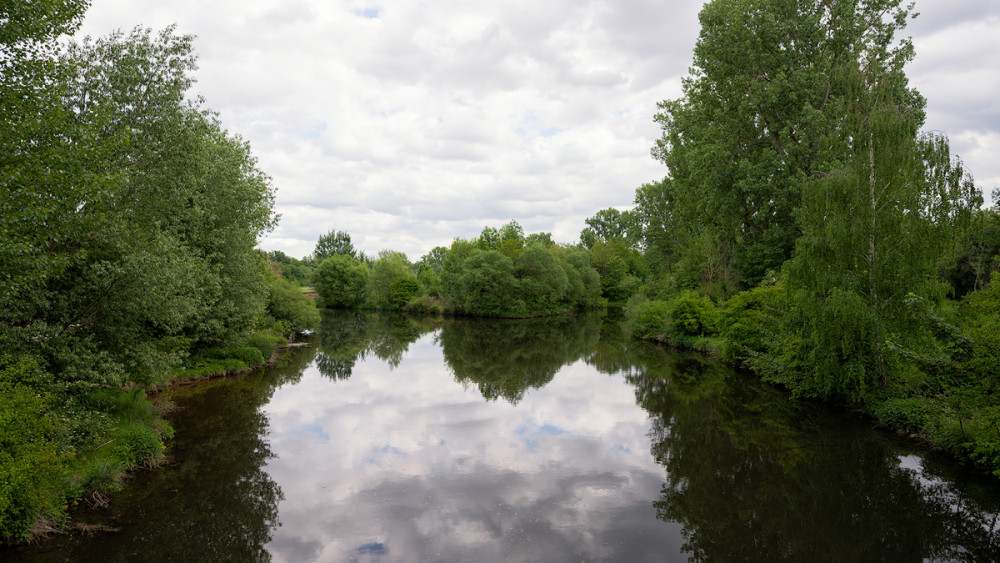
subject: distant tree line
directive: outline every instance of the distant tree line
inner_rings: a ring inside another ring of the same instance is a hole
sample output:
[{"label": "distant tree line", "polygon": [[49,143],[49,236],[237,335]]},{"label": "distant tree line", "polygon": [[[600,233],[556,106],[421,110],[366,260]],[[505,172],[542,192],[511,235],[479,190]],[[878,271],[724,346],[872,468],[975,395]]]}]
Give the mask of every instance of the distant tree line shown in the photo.
[{"label": "distant tree line", "polygon": [[[349,234],[333,231],[319,240],[313,259],[334,247],[332,254],[319,261],[312,275],[312,283],[325,305],[339,307],[372,307],[426,311],[439,311],[493,317],[520,317],[541,316],[602,305],[609,299],[619,296],[614,287],[604,292],[591,250],[581,246],[555,244],[548,233],[527,234],[515,220],[499,228],[486,227],[479,236],[471,240],[455,239],[449,248],[437,247],[413,264],[403,253],[389,250],[381,251],[372,259],[354,253]],[[337,245],[329,244],[332,239],[339,241]]]}]

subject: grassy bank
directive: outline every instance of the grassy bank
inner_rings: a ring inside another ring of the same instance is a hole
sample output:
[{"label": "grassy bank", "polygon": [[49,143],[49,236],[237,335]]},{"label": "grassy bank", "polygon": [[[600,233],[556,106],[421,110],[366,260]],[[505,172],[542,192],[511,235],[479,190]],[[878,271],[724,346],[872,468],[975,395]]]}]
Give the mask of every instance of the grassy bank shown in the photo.
[{"label": "grassy bank", "polygon": [[111,386],[94,386],[82,389],[68,385],[52,385],[53,378],[32,361],[17,361],[0,355],[0,488],[0,542],[7,544],[23,543],[52,532],[64,530],[68,524],[68,509],[80,502],[101,505],[108,496],[119,490],[131,471],[158,466],[164,459],[165,442],[173,436],[173,430],[161,416],[170,406],[169,402],[150,402],[147,392],[175,381],[196,379],[247,371],[264,365],[288,339],[273,327],[259,330],[226,347],[209,348],[189,357],[149,387],[115,388]]}]

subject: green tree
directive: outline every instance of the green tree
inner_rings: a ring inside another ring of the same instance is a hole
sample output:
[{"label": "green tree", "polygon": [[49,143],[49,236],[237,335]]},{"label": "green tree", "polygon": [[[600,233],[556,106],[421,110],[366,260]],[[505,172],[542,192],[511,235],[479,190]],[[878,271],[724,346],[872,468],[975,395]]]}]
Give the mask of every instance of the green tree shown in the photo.
[{"label": "green tree", "polygon": [[351,241],[350,235],[346,232],[332,230],[327,233],[320,236],[314,249],[313,256],[317,263],[321,263],[325,259],[338,254],[344,255],[360,259]]},{"label": "green tree", "polygon": [[464,262],[478,250],[477,242],[460,239],[455,239],[442,262],[441,285],[441,296],[449,303],[460,306],[463,302],[463,293],[461,281],[461,277],[464,272]]},{"label": "green tree", "polygon": [[442,271],[443,263],[448,251],[447,247],[437,246],[428,253],[421,257],[421,258],[417,263],[418,266],[425,264],[432,269],[436,275],[440,276]]},{"label": "green tree", "polygon": [[768,270],[775,269],[791,257],[802,227],[796,222],[806,180],[816,177],[832,158],[821,138],[840,130],[845,101],[853,98],[850,71],[865,54],[888,46],[894,31],[903,25],[910,12],[900,6],[901,0],[863,0],[856,2],[829,2],[813,0],[714,0],[705,5],[700,15],[702,29],[695,48],[692,75],[683,81],[684,98],[662,102],[656,118],[665,133],[653,148],[653,154],[670,168],[672,205],[682,208],[666,222],[683,222],[682,238],[706,241],[705,249],[720,248],[727,251],[716,259],[716,269],[749,287],[757,284]]},{"label": "green tree", "polygon": [[802,384],[802,390],[828,396],[863,398],[874,388],[887,386],[894,367],[886,346],[891,340],[904,347],[914,346],[921,333],[911,329],[905,299],[910,293],[929,298],[943,297],[943,286],[938,277],[939,259],[952,245],[981,198],[959,162],[951,160],[946,140],[942,136],[917,134],[923,118],[923,99],[907,88],[902,66],[913,55],[906,47],[896,50],[872,51],[857,72],[857,94],[846,115],[842,133],[828,142],[838,146],[841,156],[831,170],[812,183],[806,195],[802,221],[804,230],[789,278],[789,287],[795,295],[801,316],[795,326],[802,337],[799,355],[810,367],[811,376]]},{"label": "green tree", "polygon": [[379,252],[378,256],[372,265],[367,285],[367,299],[371,304],[392,304],[392,287],[399,279],[413,277],[409,262],[403,253],[390,250],[384,250]]},{"label": "green tree", "polygon": [[524,316],[525,305],[519,294],[519,285],[514,273],[513,263],[508,257],[496,250],[476,251],[464,262],[459,281],[461,292],[461,302],[468,313],[481,316],[512,317]]},{"label": "green tree", "polygon": [[594,216],[584,220],[596,238],[607,241],[615,239],[624,241],[631,248],[637,247],[641,238],[641,231],[636,214],[631,211],[623,211],[613,208],[599,210]]},{"label": "green tree", "polygon": [[284,278],[273,276],[269,283],[269,295],[267,309],[267,314],[277,321],[287,322],[293,332],[298,332],[317,328],[320,323],[320,315],[313,300],[302,293],[299,285]]},{"label": "green tree", "polygon": [[317,292],[326,306],[341,307],[350,307],[362,304],[365,300],[369,275],[369,269],[367,265],[347,255],[337,254],[326,259],[320,263],[313,276],[313,283]]},{"label": "green tree", "polygon": [[536,244],[526,246],[515,264],[515,275],[518,279],[519,294],[524,302],[526,315],[547,315],[567,309],[566,295],[569,285],[569,278],[557,259],[543,246]]}]

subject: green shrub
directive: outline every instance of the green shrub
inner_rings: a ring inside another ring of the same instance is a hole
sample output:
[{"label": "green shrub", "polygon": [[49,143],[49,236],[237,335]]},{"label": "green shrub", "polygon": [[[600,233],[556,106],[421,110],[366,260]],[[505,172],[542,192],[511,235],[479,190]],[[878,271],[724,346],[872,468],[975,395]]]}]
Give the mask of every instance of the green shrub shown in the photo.
[{"label": "green shrub", "polygon": [[261,350],[253,346],[241,346],[233,350],[231,357],[238,359],[250,367],[257,367],[263,365],[265,360]]},{"label": "green shrub", "polygon": [[272,332],[259,330],[247,336],[245,342],[247,346],[251,346],[260,351],[262,357],[269,358],[275,349],[287,343],[287,339],[281,334],[277,334]]},{"label": "green shrub", "polygon": [[709,298],[700,296],[694,291],[688,290],[681,293],[670,302],[670,327],[672,332],[677,335],[692,336],[702,336],[717,334],[720,318],[720,313],[716,306]]},{"label": "green shrub", "polygon": [[121,461],[126,467],[135,467],[141,465],[155,465],[160,461],[165,447],[159,433],[148,425],[141,423],[131,423],[120,428],[116,433],[113,450],[117,459]]},{"label": "green shrub", "polygon": [[641,300],[629,304],[626,313],[628,323],[634,335],[641,338],[649,338],[664,334],[671,307],[669,302],[655,300]]},{"label": "green shrub", "polygon": [[315,303],[311,298],[303,294],[300,287],[296,284],[282,278],[274,277],[271,281],[267,313],[277,322],[283,322],[287,323],[289,331],[300,332],[318,327],[320,320],[320,315]]},{"label": "green shrub", "polygon": [[58,433],[58,424],[50,413],[50,397],[27,386],[0,378],[0,475],[0,543],[16,543],[30,538],[29,528],[40,515],[57,512],[61,504],[62,492],[58,484],[58,478],[62,474],[68,454],[62,453],[55,439]]},{"label": "green shrub", "polygon": [[408,302],[416,297],[420,294],[420,285],[418,281],[411,277],[402,277],[393,282],[390,287],[390,300],[393,306],[397,308],[403,308]]},{"label": "green shrub", "polygon": [[919,397],[912,397],[908,398],[890,398],[873,405],[870,410],[878,419],[883,426],[895,429],[901,429],[911,432],[917,432],[927,425],[928,405],[926,399]]}]

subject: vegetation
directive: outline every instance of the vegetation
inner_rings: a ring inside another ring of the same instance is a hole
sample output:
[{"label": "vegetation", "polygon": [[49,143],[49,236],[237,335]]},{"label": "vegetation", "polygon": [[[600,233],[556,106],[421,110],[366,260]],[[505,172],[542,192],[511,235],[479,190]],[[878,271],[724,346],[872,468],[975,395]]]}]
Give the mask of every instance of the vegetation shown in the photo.
[{"label": "vegetation", "polygon": [[[500,228],[487,227],[473,240],[456,239],[449,248],[437,247],[415,264],[410,263],[404,254],[389,250],[381,251],[372,262],[357,258],[350,252],[334,252],[320,262],[311,279],[324,305],[335,307],[369,307],[427,312],[449,312],[479,316],[516,318],[551,315],[574,309],[584,309],[602,305],[600,276],[592,265],[592,252],[581,245],[556,245],[547,233],[527,235],[515,220]],[[350,235],[333,230],[344,243],[343,249],[350,245]],[[617,258],[612,249],[601,254]],[[623,276],[626,271],[625,261],[620,259]]]},{"label": "vegetation", "polygon": [[[516,220],[430,251],[415,263],[392,249],[369,257],[355,249],[347,232],[332,230],[318,239],[313,255],[302,259],[254,249],[262,234],[275,226],[272,186],[242,139],[227,132],[212,112],[187,96],[196,62],[190,36],[139,28],[96,40],[56,41],[79,28],[85,0],[45,0],[0,8],[0,241],[0,542],[17,543],[62,522],[64,507],[83,497],[116,490],[125,469],[158,463],[170,432],[142,391],[172,378],[247,369],[262,364],[290,334],[318,326],[319,315],[301,285],[314,285],[323,306],[401,309],[495,317],[536,317],[624,302],[632,334],[716,354],[800,395],[866,408],[886,426],[910,432],[1000,474],[1000,206],[982,210],[982,194],[942,134],[923,132],[925,99],[908,84],[904,67],[915,55],[910,41],[896,38],[912,14],[899,0],[822,1],[712,0],[701,11],[702,30],[681,99],[663,101],[655,118],[664,132],[651,151],[670,170],[667,178],[637,188],[634,210],[598,210],[574,244],[556,244],[549,233],[526,234]],[[351,373],[343,343],[328,341],[320,360],[322,373],[337,377]],[[516,399],[505,382],[489,393]],[[399,346],[375,352],[395,357]]]},{"label": "vegetation", "polygon": [[243,140],[226,132],[211,112],[186,96],[196,62],[190,36],[180,35],[171,27],[157,33],[144,29],[60,45],[56,39],[77,29],[87,3],[74,0],[50,0],[8,4],[0,9],[0,116],[0,302],[0,543],[20,542],[63,522],[63,509],[86,494],[93,499],[118,487],[124,470],[159,463],[170,430],[145,396],[145,387],[179,376],[260,365],[289,332],[317,324],[318,317],[312,302],[270,273],[265,256],[254,248],[261,235],[275,225],[272,187]]},{"label": "vegetation", "polygon": [[1000,209],[981,210],[982,195],[941,134],[922,133],[925,100],[908,84],[903,66],[915,56],[910,41],[895,38],[912,14],[897,0],[876,0],[848,3],[715,0],[704,6],[692,74],[684,83],[684,97],[660,103],[663,135],[652,151],[670,170],[669,178],[638,188],[633,211],[650,274],[646,285],[630,301],[628,317],[636,335],[717,353],[800,395],[853,404],[867,409],[887,426],[917,433],[963,459],[980,463],[1000,475],[1000,436],[995,376],[998,368],[996,274],[999,253],[995,237]]}]

